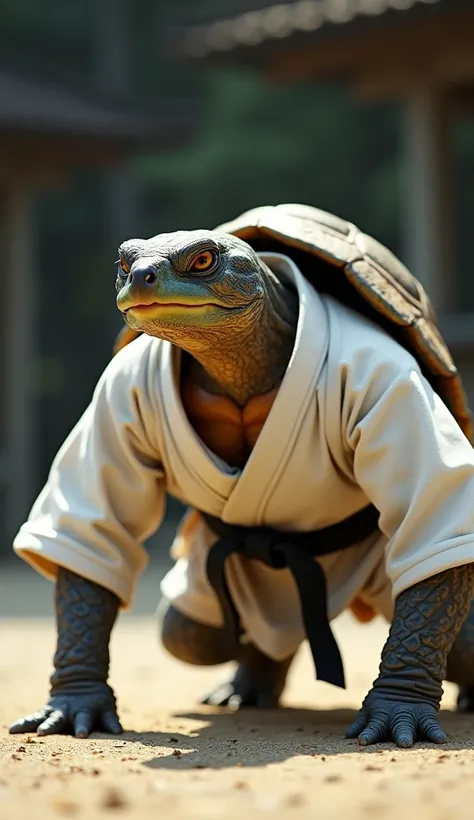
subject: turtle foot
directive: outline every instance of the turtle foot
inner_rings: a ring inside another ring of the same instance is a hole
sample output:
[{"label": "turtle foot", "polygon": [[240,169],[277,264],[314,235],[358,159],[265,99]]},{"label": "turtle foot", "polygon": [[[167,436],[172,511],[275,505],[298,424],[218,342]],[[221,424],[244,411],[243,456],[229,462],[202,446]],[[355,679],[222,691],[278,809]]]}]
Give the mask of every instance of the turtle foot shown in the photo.
[{"label": "turtle foot", "polygon": [[220,685],[199,701],[203,704],[218,707],[229,707],[235,710],[242,708],[252,708],[269,709],[277,707],[285,686],[287,676],[293,657],[281,662],[275,661],[267,657],[252,645],[248,644],[242,648],[240,662],[234,677],[229,681]]}]

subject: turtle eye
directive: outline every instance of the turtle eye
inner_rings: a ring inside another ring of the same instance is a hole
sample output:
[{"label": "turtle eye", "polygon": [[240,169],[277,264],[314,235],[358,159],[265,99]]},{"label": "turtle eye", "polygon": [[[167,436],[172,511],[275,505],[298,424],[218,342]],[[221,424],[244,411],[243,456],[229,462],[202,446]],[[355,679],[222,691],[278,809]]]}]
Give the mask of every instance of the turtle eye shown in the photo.
[{"label": "turtle eye", "polygon": [[120,257],[119,262],[119,264],[121,271],[127,275],[130,273],[130,267],[129,265],[123,257]]},{"label": "turtle eye", "polygon": [[201,252],[195,256],[191,263],[189,270],[192,272],[196,272],[200,273],[209,271],[215,264],[217,260],[217,254],[212,251],[207,250]]}]

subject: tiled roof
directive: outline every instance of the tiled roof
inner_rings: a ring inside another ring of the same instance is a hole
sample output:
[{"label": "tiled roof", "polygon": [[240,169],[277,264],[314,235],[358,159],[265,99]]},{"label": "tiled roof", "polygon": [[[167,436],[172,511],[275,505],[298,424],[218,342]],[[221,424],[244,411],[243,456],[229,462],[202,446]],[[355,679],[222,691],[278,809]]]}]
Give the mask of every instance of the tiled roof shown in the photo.
[{"label": "tiled roof", "polygon": [[66,77],[54,67],[30,61],[22,56],[2,54],[0,58],[0,132],[62,136],[73,135],[77,137],[100,139],[137,145],[173,142],[189,123],[180,105],[164,105],[160,100],[160,105],[152,108],[136,104],[132,101],[113,97],[74,77]]},{"label": "tiled roof", "polygon": [[296,34],[311,33],[330,26],[346,24],[363,17],[376,17],[389,12],[405,12],[416,6],[430,6],[443,2],[443,0],[294,0],[289,2],[270,5],[228,18],[190,27],[184,35],[183,50],[185,55],[192,58],[202,58],[217,52],[228,52],[241,47],[255,47],[267,41],[282,40]]}]

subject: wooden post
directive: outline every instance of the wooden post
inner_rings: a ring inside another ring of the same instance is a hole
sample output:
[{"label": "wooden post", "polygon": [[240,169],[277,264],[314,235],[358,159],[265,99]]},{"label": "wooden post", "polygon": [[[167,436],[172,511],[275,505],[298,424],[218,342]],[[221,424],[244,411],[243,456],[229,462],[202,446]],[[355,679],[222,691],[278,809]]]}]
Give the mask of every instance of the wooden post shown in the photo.
[{"label": "wooden post", "polygon": [[[132,91],[132,68],[130,63],[129,28],[130,0],[100,0],[97,19],[96,41],[97,45],[97,80],[105,92],[117,96],[130,95]],[[139,187],[135,179],[131,161],[125,161],[121,166],[102,172],[105,219],[105,237],[110,254],[111,264],[115,258],[117,247],[124,240],[140,235],[141,225]],[[111,301],[106,314],[110,318],[105,325],[110,335],[110,350],[117,334],[123,326],[123,320]]]},{"label": "wooden post", "polygon": [[447,106],[441,90],[421,85],[410,90],[405,98],[405,123],[406,190],[403,203],[405,242],[404,261],[425,287],[438,313],[450,311],[453,288],[449,286],[454,276],[453,238],[450,184],[450,147]]},{"label": "wooden post", "polygon": [[4,407],[4,429],[5,435],[3,465],[3,474],[5,493],[5,524],[4,529],[7,541],[12,538],[28,514],[38,488],[36,484],[36,419],[34,373],[36,345],[36,316],[37,308],[35,262],[32,217],[32,192],[30,188],[10,185],[4,198],[4,228],[3,232],[4,258],[2,262],[3,278],[3,302],[2,321],[4,325],[4,382],[2,400]]}]

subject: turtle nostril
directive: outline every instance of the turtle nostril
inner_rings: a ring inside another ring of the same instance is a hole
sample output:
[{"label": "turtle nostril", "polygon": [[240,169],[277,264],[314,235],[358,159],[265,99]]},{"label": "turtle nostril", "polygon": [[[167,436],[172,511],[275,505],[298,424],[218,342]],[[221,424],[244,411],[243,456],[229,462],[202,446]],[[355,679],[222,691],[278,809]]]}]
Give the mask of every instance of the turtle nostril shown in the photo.
[{"label": "turtle nostril", "polygon": [[142,265],[144,266],[132,268],[130,275],[134,286],[139,287],[143,287],[152,286],[157,280],[158,276],[155,267],[151,265]]},{"label": "turtle nostril", "polygon": [[156,280],[157,277],[155,272],[154,271],[150,271],[145,275],[144,280],[146,284],[153,284]]}]

